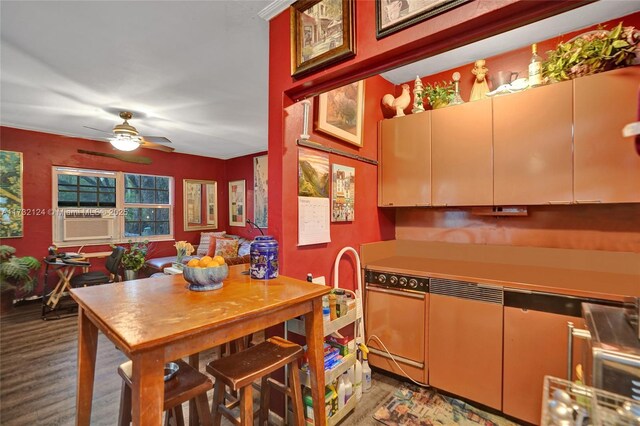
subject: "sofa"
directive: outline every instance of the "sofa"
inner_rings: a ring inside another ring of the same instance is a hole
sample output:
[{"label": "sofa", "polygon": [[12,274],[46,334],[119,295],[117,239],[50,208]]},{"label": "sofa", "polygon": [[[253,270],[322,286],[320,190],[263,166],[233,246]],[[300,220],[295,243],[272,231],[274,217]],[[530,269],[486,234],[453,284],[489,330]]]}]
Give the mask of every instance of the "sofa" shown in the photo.
[{"label": "sofa", "polygon": [[[228,252],[220,254],[225,258],[225,262],[230,266],[239,264],[250,263],[250,256],[249,251],[251,241],[239,236],[227,234],[222,232],[212,232],[208,233],[202,232],[200,242],[196,247],[196,251],[194,255],[184,257],[181,263],[185,264],[194,258],[200,258],[206,255],[215,255],[211,238],[226,240],[232,239],[237,240],[237,250],[232,253]],[[145,261],[144,272],[148,276],[158,273],[163,273],[164,269],[177,262],[177,256],[168,256],[166,257],[152,258]]]}]

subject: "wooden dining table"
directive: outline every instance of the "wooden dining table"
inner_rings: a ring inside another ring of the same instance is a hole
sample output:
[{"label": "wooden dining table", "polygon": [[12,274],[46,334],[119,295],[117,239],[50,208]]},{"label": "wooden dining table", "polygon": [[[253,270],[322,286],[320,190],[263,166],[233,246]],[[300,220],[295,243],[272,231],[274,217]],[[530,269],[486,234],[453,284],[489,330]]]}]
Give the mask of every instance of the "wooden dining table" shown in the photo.
[{"label": "wooden dining table", "polygon": [[328,287],[284,276],[268,280],[256,280],[243,273],[249,265],[237,265],[229,268],[230,272],[221,289],[202,292],[190,291],[182,275],[171,275],[96,286],[72,289],[70,293],[79,305],[78,352],[76,408],[76,425],[90,425],[98,336],[99,330],[132,360],[132,417],[134,425],[160,425],[162,419],[164,383],[164,363],[189,356],[193,362],[199,352],[300,316],[304,317],[310,371],[315,425],[325,425],[322,296],[330,292]]}]

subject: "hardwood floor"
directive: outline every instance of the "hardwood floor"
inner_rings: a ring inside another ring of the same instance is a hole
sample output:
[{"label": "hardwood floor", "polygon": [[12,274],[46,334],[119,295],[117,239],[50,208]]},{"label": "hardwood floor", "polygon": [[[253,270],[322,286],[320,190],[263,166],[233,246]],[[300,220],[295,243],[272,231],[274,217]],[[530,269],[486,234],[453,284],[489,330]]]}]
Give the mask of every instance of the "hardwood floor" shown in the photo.
[{"label": "hardwood floor", "polygon": [[[13,308],[14,312],[0,318],[0,425],[7,426],[36,425],[50,426],[59,425],[73,425],[75,421],[75,406],[77,354],[77,315],[72,315],[59,319],[43,321],[40,316],[40,303],[33,303]],[[121,381],[115,369],[127,359],[104,335],[99,334],[92,416],[91,425],[117,425]],[[393,378],[374,373],[374,386],[371,392],[366,394],[357,408],[342,422],[340,426],[365,425],[380,425],[371,416],[376,409],[400,383]],[[201,367],[213,357],[213,351],[201,355]]]}]

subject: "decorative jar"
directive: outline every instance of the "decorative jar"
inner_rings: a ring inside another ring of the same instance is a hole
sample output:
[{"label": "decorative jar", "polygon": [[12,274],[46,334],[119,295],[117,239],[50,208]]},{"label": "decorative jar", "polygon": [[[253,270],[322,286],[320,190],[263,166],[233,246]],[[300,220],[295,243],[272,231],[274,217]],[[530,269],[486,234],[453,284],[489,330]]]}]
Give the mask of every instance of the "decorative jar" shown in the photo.
[{"label": "decorative jar", "polygon": [[278,272],[279,268],[278,263],[279,253],[278,255],[279,246],[277,241],[271,236],[257,236],[251,244],[250,249],[250,277],[256,279],[272,279],[278,277]]}]

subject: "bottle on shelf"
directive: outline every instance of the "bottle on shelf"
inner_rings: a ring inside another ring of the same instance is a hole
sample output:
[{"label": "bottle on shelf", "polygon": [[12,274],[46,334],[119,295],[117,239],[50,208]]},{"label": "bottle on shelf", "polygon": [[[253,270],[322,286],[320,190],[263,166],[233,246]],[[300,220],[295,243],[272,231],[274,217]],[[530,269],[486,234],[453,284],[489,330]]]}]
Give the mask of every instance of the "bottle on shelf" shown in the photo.
[{"label": "bottle on shelf", "polygon": [[533,43],[531,48],[532,50],[532,56],[528,68],[528,82],[530,87],[534,87],[542,85],[542,61],[541,57],[537,53],[537,44]]},{"label": "bottle on shelf", "polygon": [[354,368],[354,379],[353,383],[354,391],[356,397],[356,401],[360,400],[362,396],[362,364],[358,356],[355,363]]},{"label": "bottle on shelf", "polygon": [[341,375],[338,380],[337,391],[337,409],[340,410],[345,407],[345,398],[346,386],[345,384],[343,375]]},{"label": "bottle on shelf", "polygon": [[350,373],[351,369],[346,371],[345,371],[342,376],[345,385],[345,389],[344,402],[346,404],[353,394],[353,383],[350,377]]}]

